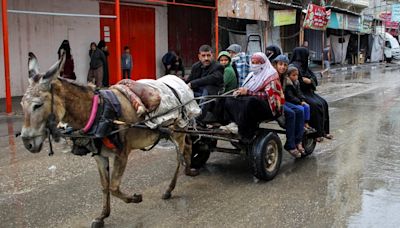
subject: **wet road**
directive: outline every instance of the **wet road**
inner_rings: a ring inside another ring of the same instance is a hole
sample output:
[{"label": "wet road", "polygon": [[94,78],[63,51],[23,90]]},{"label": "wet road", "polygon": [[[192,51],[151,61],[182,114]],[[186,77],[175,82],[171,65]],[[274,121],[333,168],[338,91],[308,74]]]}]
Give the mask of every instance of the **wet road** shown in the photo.
[{"label": "wet road", "polygon": [[[241,156],[213,153],[201,175],[193,178],[181,175],[172,198],[167,201],[161,200],[161,195],[167,186],[175,168],[175,155],[171,146],[165,143],[148,152],[133,152],[129,159],[128,167],[123,180],[122,190],[143,194],[143,202],[139,204],[126,204],[113,197],[111,215],[106,221],[106,227],[400,227],[400,155],[400,78],[398,69],[368,69],[351,73],[338,74],[323,79],[319,91],[330,103],[331,127],[335,139],[321,142],[310,157],[296,161],[285,152],[281,169],[277,177],[269,182],[260,182],[254,179],[245,159]],[[13,137],[14,132],[20,129],[21,117],[10,119],[0,119],[0,227],[88,227],[91,221],[101,211],[101,195],[99,179],[95,162],[90,156],[80,157],[69,154],[64,143],[58,144],[56,154],[52,157],[47,156],[48,144],[40,154],[31,154],[23,148],[20,138]]]}]

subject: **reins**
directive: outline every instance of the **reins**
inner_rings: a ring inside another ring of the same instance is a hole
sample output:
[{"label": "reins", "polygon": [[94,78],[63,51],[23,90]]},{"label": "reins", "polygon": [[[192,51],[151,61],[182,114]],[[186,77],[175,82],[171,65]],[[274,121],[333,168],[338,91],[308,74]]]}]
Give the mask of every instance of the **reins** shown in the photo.
[{"label": "reins", "polygon": [[[234,95],[228,95],[236,90],[232,90],[220,95],[209,95],[197,97],[190,100],[164,112],[159,114],[135,123],[131,124],[116,120],[114,123],[119,125],[123,125],[125,126],[118,129],[110,132],[105,136],[109,136],[131,128],[138,128],[151,130],[160,132],[160,136],[157,142],[162,138],[164,138],[172,134],[174,130],[172,130],[165,128],[159,128],[151,129],[145,125],[146,121],[150,121],[157,118],[182,108],[183,107],[194,101],[203,100],[207,100],[198,104],[200,106],[215,101],[221,98],[228,98],[237,97]],[[51,113],[48,120],[46,124],[46,129],[48,136],[50,150],[49,151],[49,156],[52,156],[54,154],[51,137],[57,142],[60,140],[60,137],[69,138],[86,138],[93,139],[97,138],[94,136],[83,134],[87,133],[81,130],[83,129],[75,130],[69,128],[62,130],[57,127],[56,117],[54,111],[54,97],[53,88],[51,85],[50,89],[51,97]],[[153,148],[156,143],[150,148]],[[95,99],[92,100],[95,102]]]},{"label": "reins", "polygon": [[53,147],[52,146],[52,142],[51,138],[53,138],[57,143],[60,139],[61,133],[57,127],[56,117],[54,111],[54,98],[53,87],[50,83],[51,102],[51,112],[46,123],[46,129],[48,137],[50,150],[48,155],[50,156],[54,155]]}]

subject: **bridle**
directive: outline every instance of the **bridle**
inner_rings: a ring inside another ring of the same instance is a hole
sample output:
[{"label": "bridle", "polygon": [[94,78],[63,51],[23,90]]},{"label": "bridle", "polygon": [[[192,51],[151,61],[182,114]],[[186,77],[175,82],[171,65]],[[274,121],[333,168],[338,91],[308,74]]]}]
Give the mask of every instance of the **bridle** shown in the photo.
[{"label": "bridle", "polygon": [[[56,116],[54,112],[54,106],[53,108],[54,102],[54,97],[53,88],[51,84],[50,86],[51,100],[51,112],[46,122],[45,127],[46,134],[42,134],[31,136],[22,136],[20,137],[24,140],[31,140],[41,136],[47,136],[49,141],[50,148],[48,156],[52,156],[54,153],[51,138],[53,138],[56,142],[60,142],[61,133],[57,126]],[[16,136],[17,137],[21,135],[21,133],[17,133]]]},{"label": "bridle", "polygon": [[51,112],[47,120],[46,125],[46,130],[48,138],[50,150],[49,151],[49,156],[52,156],[54,153],[53,149],[52,144],[51,138],[53,138],[55,142],[59,142],[60,141],[61,133],[59,129],[57,127],[58,123],[56,120],[56,116],[54,112],[54,97],[53,88],[52,84],[50,84],[51,102]]}]

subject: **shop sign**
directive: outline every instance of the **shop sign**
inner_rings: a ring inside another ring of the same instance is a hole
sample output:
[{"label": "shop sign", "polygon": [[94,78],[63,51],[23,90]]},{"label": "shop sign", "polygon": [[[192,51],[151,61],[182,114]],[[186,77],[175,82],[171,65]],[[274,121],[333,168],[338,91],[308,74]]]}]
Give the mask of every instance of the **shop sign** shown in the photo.
[{"label": "shop sign", "polygon": [[330,20],[328,24],[328,28],[337,29],[343,29],[344,27],[344,15],[340,13],[332,12],[331,15]]},{"label": "shop sign", "polygon": [[345,15],[346,17],[344,27],[345,30],[354,31],[360,31],[360,17],[351,15]]},{"label": "shop sign", "polygon": [[379,16],[385,23],[386,30],[387,29],[398,29],[399,25],[399,22],[393,21],[392,22],[391,12],[384,12],[379,15]]},{"label": "shop sign", "polygon": [[373,20],[373,16],[371,15],[363,15],[362,18],[362,23],[361,32],[364,33],[368,34],[372,33]]},{"label": "shop sign", "polygon": [[400,4],[393,4],[392,6],[392,10],[391,21],[398,22],[400,22]]},{"label": "shop sign", "polygon": [[304,22],[303,27],[306,29],[322,30],[326,30],[330,17],[331,13],[331,10],[326,10],[325,7],[320,6],[312,4],[309,4],[307,9],[307,13]]},{"label": "shop sign", "polygon": [[274,10],[273,13],[273,25],[274,27],[279,26],[295,24],[296,22],[296,10]]}]

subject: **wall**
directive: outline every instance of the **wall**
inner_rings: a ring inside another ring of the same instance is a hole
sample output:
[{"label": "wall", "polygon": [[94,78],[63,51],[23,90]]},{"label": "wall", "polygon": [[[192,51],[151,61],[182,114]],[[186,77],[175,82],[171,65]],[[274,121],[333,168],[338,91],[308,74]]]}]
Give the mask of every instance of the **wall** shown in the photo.
[{"label": "wall", "polygon": [[[12,96],[22,96],[28,85],[27,74],[27,56],[29,51],[34,52],[39,61],[41,71],[46,71],[57,59],[57,51],[63,39],[69,39],[75,64],[75,71],[77,76],[77,80],[81,82],[86,82],[89,63],[88,51],[90,42],[94,41],[97,43],[100,38],[100,26],[98,18],[54,16],[35,15],[8,13],[9,44],[10,52],[10,68],[11,88]],[[99,15],[99,2],[92,0],[23,0],[8,0],[8,9],[51,12],[90,14]],[[168,42],[167,31],[168,33],[167,11],[167,7],[156,7],[156,72],[158,77],[163,71],[161,61],[162,55],[168,50]],[[3,59],[2,36],[0,36],[0,98],[5,98],[5,93],[4,72]]]},{"label": "wall", "polygon": [[[28,85],[27,76],[27,54],[31,50],[38,58],[41,71],[46,71],[57,59],[57,51],[63,39],[69,39],[75,64],[75,70],[78,81],[85,82],[87,74],[89,61],[88,52],[90,41],[99,41],[99,19],[93,18],[37,15],[8,13],[9,42],[10,54],[10,66],[11,88],[12,96],[22,96]],[[55,0],[44,0],[40,1],[30,0],[8,0],[8,9],[53,12],[91,14],[99,14],[98,2],[85,0],[86,1],[74,0],[67,1]],[[0,89],[0,97],[5,97],[4,89],[5,85],[1,82]],[[0,74],[0,78],[4,78],[4,69]],[[0,55],[4,56],[1,50]]]},{"label": "wall", "polygon": [[157,77],[163,76],[165,72],[164,67],[161,60],[164,54],[168,52],[168,20],[167,7],[155,7],[156,21],[156,32],[155,30],[156,38],[155,42],[156,44],[156,73]]}]

